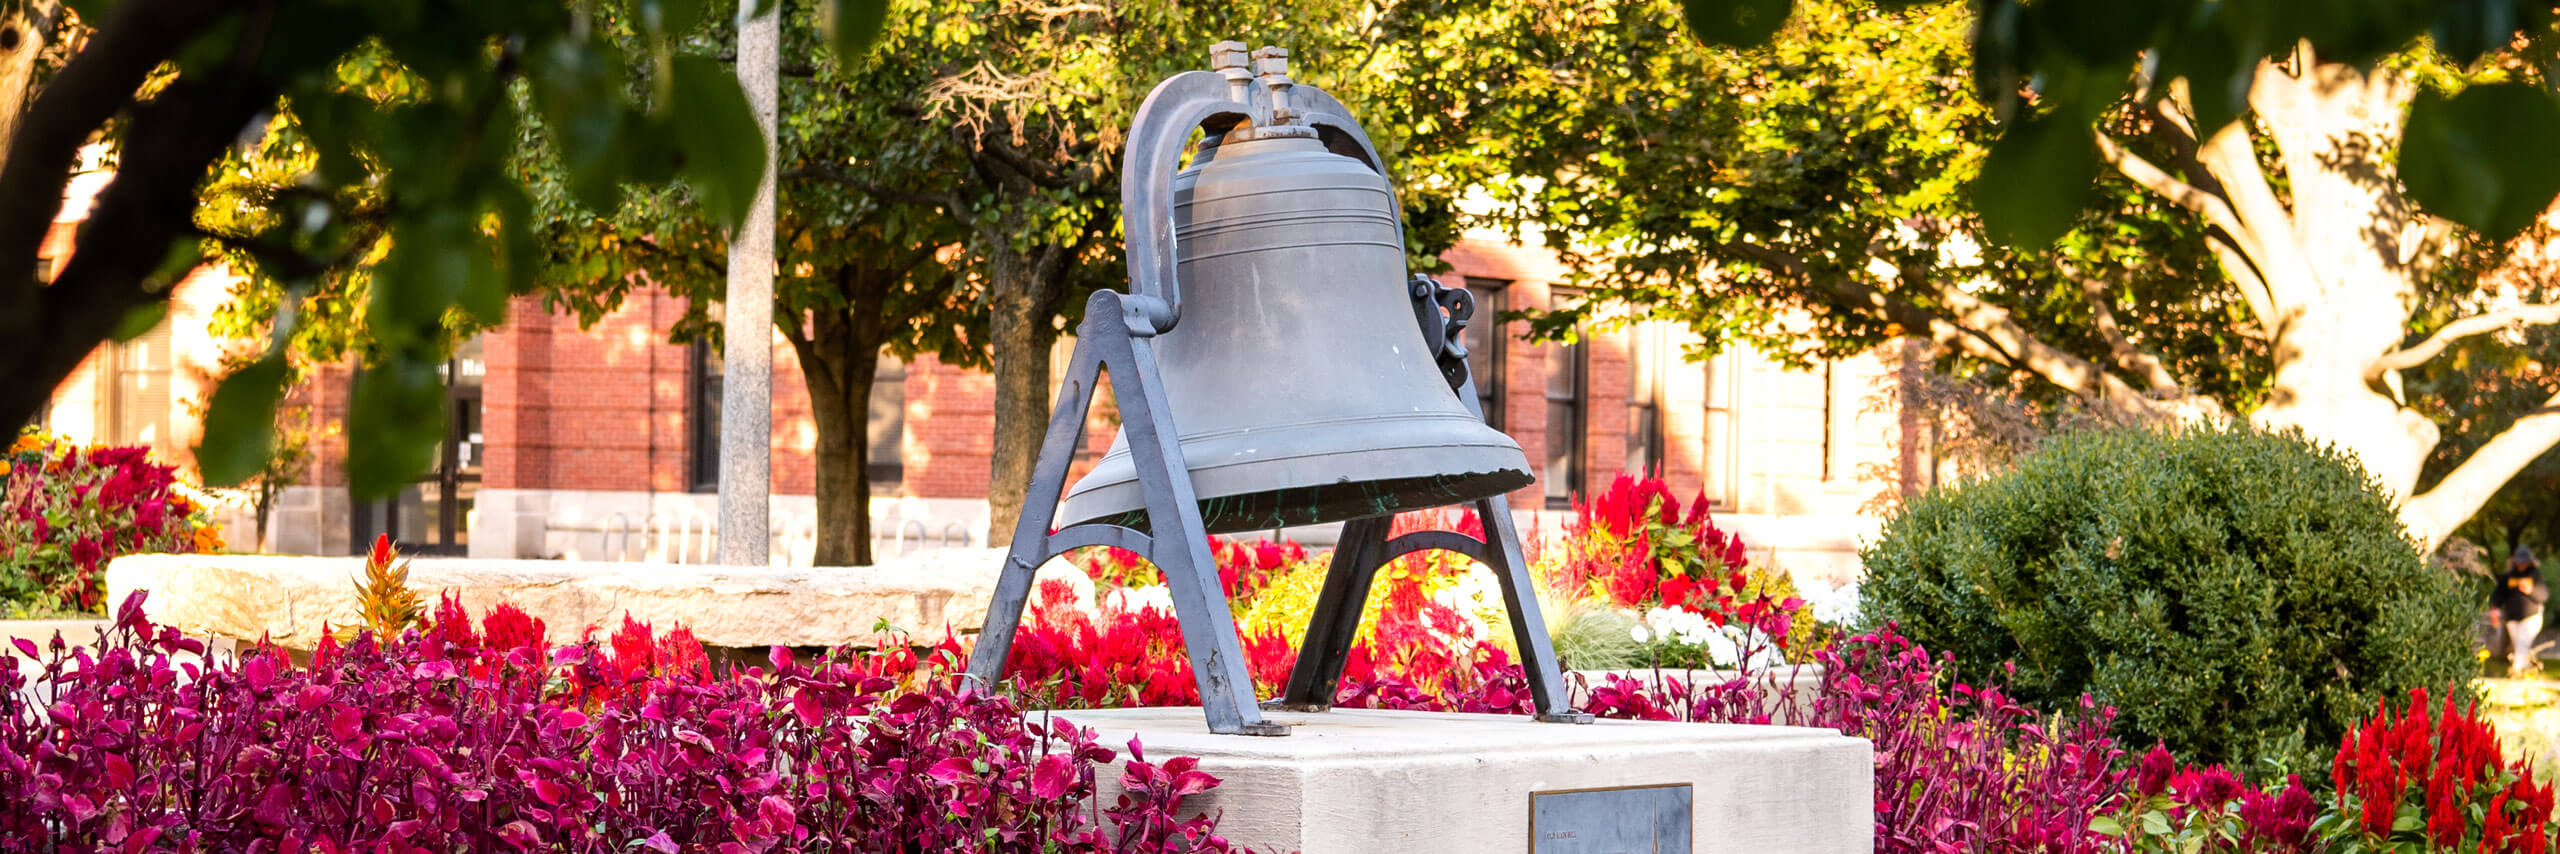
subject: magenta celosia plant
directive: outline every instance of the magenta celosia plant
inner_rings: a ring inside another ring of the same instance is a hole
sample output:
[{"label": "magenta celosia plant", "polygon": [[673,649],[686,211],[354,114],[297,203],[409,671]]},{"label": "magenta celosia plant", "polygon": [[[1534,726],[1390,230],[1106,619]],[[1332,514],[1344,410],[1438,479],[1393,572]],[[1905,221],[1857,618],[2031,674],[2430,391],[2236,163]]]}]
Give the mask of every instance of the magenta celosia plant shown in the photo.
[{"label": "magenta celosia plant", "polygon": [[[1098,767],[1116,758],[1088,732],[1059,721],[1027,720],[1011,702],[942,677],[898,693],[901,661],[845,655],[804,667],[778,649],[770,667],[711,673],[666,638],[632,636],[556,648],[539,645],[539,625],[503,610],[472,631],[447,609],[432,629],[385,641],[366,635],[295,667],[280,650],[256,649],[239,659],[196,660],[204,646],[142,616],[139,594],[120,607],[111,630],[92,646],[20,644],[0,665],[0,838],[23,851],[500,851],[620,852],[907,851],[1229,851],[1209,817],[1181,818],[1183,800],[1216,784],[1189,764],[1129,762],[1123,782],[1132,793],[1111,806],[1091,804]],[[15,668],[20,654],[37,661],[33,686]]]},{"label": "magenta celosia plant", "polygon": [[2313,850],[2311,830],[2316,808],[2314,799],[2297,774],[2289,777],[2273,791],[2246,785],[2236,773],[2218,765],[2180,767],[2168,749],[2157,745],[2133,764],[2129,790],[2119,795],[2091,825],[2096,831],[2118,838],[2122,850],[2131,854],[2182,854],[2186,852],[2216,852],[2220,854],[2289,854]]},{"label": "magenta celosia plant", "polygon": [[102,613],[106,561],[130,553],[189,553],[220,549],[222,541],[206,510],[179,491],[173,467],[151,461],[147,447],[81,447],[27,433],[0,456],[0,617],[20,614]]},{"label": "magenta celosia plant", "polygon": [[1818,653],[1821,680],[1809,707],[1792,699],[1792,685],[1811,671],[1741,671],[1722,679],[1646,680],[1611,674],[1589,689],[1589,710],[1606,717],[1824,727],[1871,740],[1875,753],[1875,845],[1884,854],[2029,851],[2062,854],[2108,851],[2109,839],[2088,827],[2094,813],[2122,788],[2124,772],[2114,766],[2121,752],[2107,730],[2114,712],[2088,701],[2060,714],[2040,714],[2017,703],[1998,689],[1958,683],[1945,658],[1932,655],[1888,626],[1876,633],[1852,637]]}]

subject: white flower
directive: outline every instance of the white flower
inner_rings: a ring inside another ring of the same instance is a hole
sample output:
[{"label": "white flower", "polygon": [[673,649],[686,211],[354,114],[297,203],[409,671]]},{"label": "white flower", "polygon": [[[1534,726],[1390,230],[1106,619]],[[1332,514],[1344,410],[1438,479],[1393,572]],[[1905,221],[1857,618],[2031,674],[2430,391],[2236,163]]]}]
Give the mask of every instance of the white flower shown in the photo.
[{"label": "white flower", "polygon": [[1633,640],[1640,644],[1648,643],[1651,639],[1651,634],[1645,626],[1641,624],[1637,624],[1630,628],[1630,634]]},{"label": "white flower", "polygon": [[1821,622],[1834,625],[1846,625],[1852,623],[1857,617],[1859,609],[1859,586],[1855,582],[1837,587],[1823,587],[1817,582],[1805,584],[1799,596],[1806,601],[1813,616]]}]

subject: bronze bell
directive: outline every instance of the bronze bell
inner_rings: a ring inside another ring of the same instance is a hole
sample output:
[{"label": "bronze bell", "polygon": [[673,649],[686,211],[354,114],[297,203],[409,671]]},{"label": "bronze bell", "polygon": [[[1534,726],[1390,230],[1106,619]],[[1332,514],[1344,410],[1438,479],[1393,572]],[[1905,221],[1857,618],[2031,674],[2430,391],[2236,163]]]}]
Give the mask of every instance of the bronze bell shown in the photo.
[{"label": "bronze bell", "polygon": [[[1171,180],[1173,243],[1183,322],[1155,338],[1168,404],[1208,533],[1332,522],[1466,502],[1523,488],[1533,482],[1524,454],[1512,438],[1491,428],[1452,391],[1414,319],[1394,189],[1369,164],[1329,149],[1314,127],[1283,122],[1203,136],[1190,164]],[[1141,485],[1123,435],[1100,462],[1067,492],[1058,525],[1097,521],[1146,528]]]}]

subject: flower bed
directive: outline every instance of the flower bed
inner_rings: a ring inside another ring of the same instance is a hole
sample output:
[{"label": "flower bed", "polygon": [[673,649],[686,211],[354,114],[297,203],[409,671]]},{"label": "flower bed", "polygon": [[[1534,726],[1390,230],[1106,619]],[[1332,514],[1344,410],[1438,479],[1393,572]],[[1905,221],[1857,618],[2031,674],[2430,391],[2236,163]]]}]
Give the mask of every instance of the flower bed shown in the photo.
[{"label": "flower bed", "polygon": [[539,624],[501,606],[476,624],[449,600],[422,630],[325,646],[303,667],[270,650],[207,664],[172,665],[172,655],[201,653],[201,643],[147,621],[138,595],[120,607],[113,631],[96,646],[17,644],[13,653],[42,660],[45,702],[29,703],[13,669],[0,674],[0,838],[31,850],[324,851],[1228,851],[1209,818],[1179,819],[1182,800],[1217,784],[1182,758],[1148,764],[1133,741],[1123,783],[1131,793],[1100,809],[1089,804],[1097,767],[1118,757],[1069,722],[1027,720],[1008,699],[971,690],[905,652],[837,657],[806,668],[777,652],[770,667],[715,671],[681,630],[660,638],[634,623],[604,641],[545,647]]},{"label": "flower bed", "polygon": [[[79,850],[719,850],[1220,851],[1212,816],[1183,818],[1183,802],[1217,782],[1184,758],[1152,764],[1130,743],[1120,799],[1091,804],[1100,767],[1122,756],[1072,724],[1021,709],[1191,704],[1197,700],[1176,624],[1143,563],[1105,553],[1082,556],[1091,583],[1045,580],[1016,642],[1005,694],[977,693],[953,675],[968,650],[954,635],[919,645],[896,633],[806,666],[778,650],[765,667],[715,668],[681,626],[661,634],[635,622],[570,645],[545,645],[541,623],[503,605],[475,621],[450,597],[425,615],[386,548],[369,563],[364,632],[323,643],[304,667],[267,648],[235,661],[179,663],[202,645],[146,620],[136,598],[117,614],[113,636],[93,647],[18,645],[6,657],[38,659],[39,702],[0,667],[0,838]],[[1612,718],[1828,727],[1875,743],[1875,839],[1878,852],[2548,852],[2554,796],[2464,702],[2416,696],[2380,706],[2341,743],[2335,767],[2249,781],[2241,769],[2181,763],[2159,747],[2135,756],[2109,732],[2117,713],[2084,697],[2063,709],[2030,709],[2004,689],[2009,673],[1966,674],[1889,626],[1827,639],[1775,576],[1738,564],[1739,544],[1640,483],[1641,502],[1594,502],[1591,517],[1636,523],[1605,529],[1621,550],[1592,548],[1589,520],[1535,562],[1548,609],[1621,614],[1617,635],[1636,646],[1634,609],[1679,610],[1733,641],[1729,656],[1699,642],[1709,669],[1584,674],[1586,709]],[[1528,714],[1528,691],[1483,569],[1446,556],[1413,555],[1384,570],[1335,702],[1346,707]],[[1267,694],[1285,676],[1325,558],[1285,544],[1221,541],[1216,548],[1254,677]],[[1464,528],[1473,520],[1452,514],[1399,523]],[[1640,650],[1658,665],[1677,649],[1656,638]],[[1684,533],[1706,549],[1653,548]]]},{"label": "flower bed", "polygon": [[104,602],[102,571],[107,561],[119,555],[144,552],[187,553],[217,551],[224,544],[207,508],[178,482],[172,466],[151,462],[147,447],[80,447],[32,432],[21,434],[0,458],[0,619],[101,614]]}]

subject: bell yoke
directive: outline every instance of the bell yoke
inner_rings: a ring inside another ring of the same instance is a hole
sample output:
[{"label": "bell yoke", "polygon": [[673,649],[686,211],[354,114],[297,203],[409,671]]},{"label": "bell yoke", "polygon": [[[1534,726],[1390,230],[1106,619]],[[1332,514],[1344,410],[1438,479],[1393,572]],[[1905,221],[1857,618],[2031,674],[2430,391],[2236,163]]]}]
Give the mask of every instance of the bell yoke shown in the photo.
[{"label": "bell yoke", "polygon": [[[1205,535],[1342,521],[1344,526],[1287,688],[1268,707],[1306,713],[1329,709],[1376,569],[1399,556],[1425,549],[1455,550],[1491,567],[1498,577],[1541,721],[1589,722],[1568,703],[1504,494],[1534,482],[1517,443],[1485,425],[1459,336],[1475,310],[1471,295],[1406,270],[1400,214],[1383,158],[1336,98],[1287,77],[1287,50],[1226,41],[1211,47],[1212,71],[1185,72],[1161,82],[1138,108],[1124,152],[1122,198],[1129,290],[1096,292],[1089,303],[969,673],[987,683],[1000,676],[1038,565],[1076,547],[1113,545],[1146,556],[1165,577],[1212,732],[1285,736],[1289,727],[1262,718]],[[1109,453],[1059,500],[1096,384],[1108,375],[1124,424]],[[1387,538],[1393,513],[1451,505],[1469,505],[1483,522],[1484,538],[1433,530]],[[1190,167],[1172,172],[1194,131],[1202,134]]]}]

